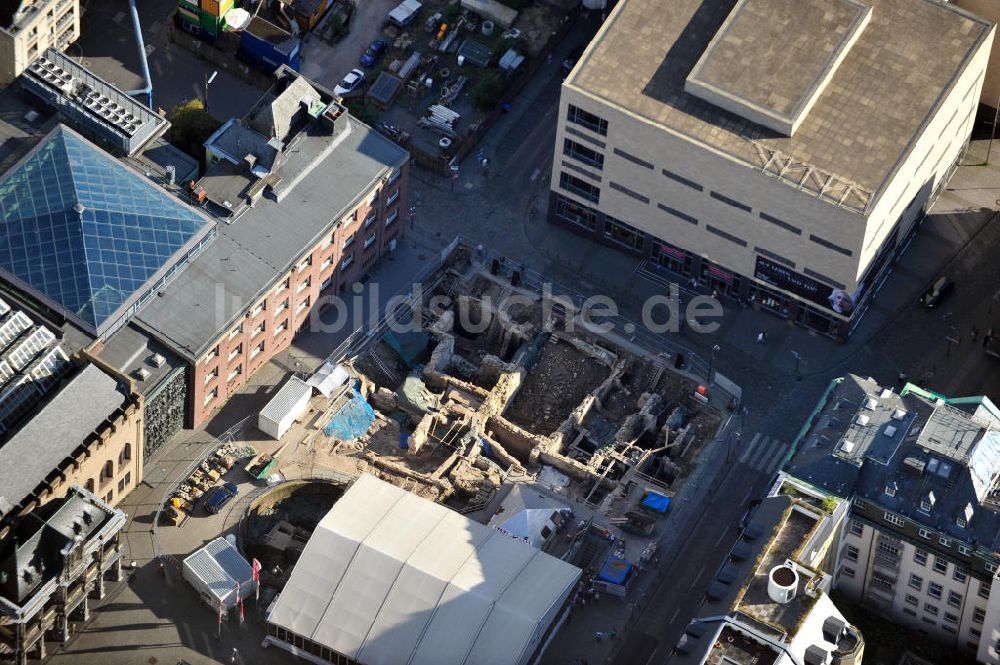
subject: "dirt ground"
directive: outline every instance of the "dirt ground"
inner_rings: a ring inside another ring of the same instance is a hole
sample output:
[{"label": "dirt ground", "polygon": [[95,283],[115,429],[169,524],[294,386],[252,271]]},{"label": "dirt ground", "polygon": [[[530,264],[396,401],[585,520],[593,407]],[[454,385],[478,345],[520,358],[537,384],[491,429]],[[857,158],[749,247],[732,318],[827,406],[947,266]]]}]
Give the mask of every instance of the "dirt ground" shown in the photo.
[{"label": "dirt ground", "polygon": [[564,421],[585,396],[607,378],[611,371],[608,367],[582,354],[568,343],[560,342],[554,345],[550,343],[546,344],[538,364],[529,374],[505,414],[509,420],[534,433],[549,435]]}]

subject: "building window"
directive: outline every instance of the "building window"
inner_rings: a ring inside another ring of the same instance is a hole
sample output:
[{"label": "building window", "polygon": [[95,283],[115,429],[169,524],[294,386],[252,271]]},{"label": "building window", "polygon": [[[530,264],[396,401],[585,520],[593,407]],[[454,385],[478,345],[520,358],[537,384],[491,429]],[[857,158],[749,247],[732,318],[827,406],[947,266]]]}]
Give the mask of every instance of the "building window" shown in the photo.
[{"label": "building window", "polygon": [[889,512],[884,512],[884,519],[888,522],[897,526],[904,526],[905,520],[899,516]]},{"label": "building window", "polygon": [[607,136],[608,125],[607,121],[593,114],[579,108],[573,105],[569,105],[567,112],[567,120],[571,123],[581,126],[603,136]]},{"label": "building window", "polygon": [[119,455],[118,460],[119,470],[127,461],[131,460],[131,443],[127,443],[123,447]]},{"label": "building window", "polygon": [[939,608],[934,605],[929,603],[925,603],[924,607],[924,611],[929,614],[936,617],[939,613]]},{"label": "building window", "polygon": [[123,481],[124,479],[124,484],[127,488],[129,486],[131,482],[131,478],[130,471],[125,474]]},{"label": "building window", "polygon": [[242,342],[230,352],[228,356],[228,360],[231,361],[242,353]]},{"label": "building window", "polygon": [[893,481],[892,483],[887,483],[884,489],[885,494],[890,497],[895,497],[896,493],[896,485]]},{"label": "building window", "polygon": [[905,594],[905,602],[910,605],[917,606],[919,601],[917,597],[910,594]]},{"label": "building window", "polygon": [[853,255],[853,251],[837,245],[816,235],[810,234],[810,240],[815,243],[821,246],[841,254],[849,257]]},{"label": "building window", "polygon": [[387,184],[391,184],[395,182],[399,179],[401,172],[397,169],[392,172],[389,176],[386,182]]},{"label": "building window", "polygon": [[977,638],[977,639],[981,637],[981,631],[978,629],[970,627],[968,632],[970,637]]},{"label": "building window", "polygon": [[263,352],[266,343],[262,340],[259,344],[257,344],[251,352],[251,359],[255,358]]},{"label": "building window", "polygon": [[368,228],[373,224],[374,224],[377,219],[377,213],[373,210],[366,218],[362,226],[366,229]]},{"label": "building window", "polygon": [[334,240],[334,234],[332,234],[325,239],[320,249],[324,250],[328,248],[333,244]]},{"label": "building window", "polygon": [[298,264],[297,268],[297,272],[300,272],[304,270],[308,267],[312,265],[312,255],[309,255]]},{"label": "building window", "polygon": [[211,389],[206,395],[203,401],[203,405],[207,405],[215,399],[218,395],[218,387],[216,386]]},{"label": "building window", "polygon": [[797,235],[802,235],[802,230],[778,218],[763,212],[759,212],[759,217],[763,220],[782,228]]},{"label": "building window", "polygon": [[994,563],[985,563],[984,566],[986,571],[990,573],[996,573],[997,569],[997,565]]},{"label": "building window", "polygon": [[851,578],[855,578],[856,571],[852,568],[845,566],[841,569],[842,575]]},{"label": "building window", "polygon": [[922,590],[923,578],[915,574],[911,574],[909,581],[909,586],[919,591]]},{"label": "building window", "polygon": [[309,307],[310,303],[310,299],[307,295],[307,297],[299,303],[296,310],[296,314],[300,314]]},{"label": "building window", "polygon": [[243,332],[243,327],[242,322],[240,325],[230,331],[228,339],[231,340]]},{"label": "building window", "polygon": [[991,589],[991,581],[984,580],[979,582],[978,595],[983,598],[989,598],[990,593]]},{"label": "building window", "polygon": [[259,315],[266,310],[266,304],[262,301],[253,309],[250,315],[252,319],[253,318]]},{"label": "building window", "polygon": [[386,207],[392,206],[398,199],[400,195],[399,189],[390,194],[386,200]]},{"label": "building window", "polygon": [[297,293],[300,293],[311,286],[311,276],[302,281],[297,288]]},{"label": "building window", "polygon": [[712,225],[708,224],[706,226],[706,230],[714,234],[742,247],[747,247],[748,243],[744,240]]},{"label": "building window", "polygon": [[702,192],[704,188],[699,184],[684,177],[669,171],[665,169],[661,169],[662,175],[672,180],[697,191]]},{"label": "building window", "polygon": [[111,504],[113,500],[114,494],[114,490],[110,490],[107,494],[104,499],[106,504]]},{"label": "building window", "polygon": [[985,621],[986,612],[983,608],[974,608],[972,619],[972,623],[981,624]]},{"label": "building window", "polygon": [[851,534],[859,537],[863,536],[865,526],[857,520],[852,519],[849,524],[849,529]]},{"label": "building window", "polygon": [[290,287],[290,277],[287,277],[282,283],[278,285],[274,292],[276,296],[282,293],[282,292]]},{"label": "building window", "polygon": [[859,554],[859,549],[856,547],[851,545],[847,545],[845,553],[846,558],[852,561],[857,561]]},{"label": "building window", "polygon": [[343,270],[347,269],[353,262],[354,258],[353,254],[346,256],[340,265],[340,269]]},{"label": "building window", "polygon": [[323,271],[330,267],[333,263],[333,256],[331,255],[325,259],[321,265],[321,271]]},{"label": "building window", "polygon": [[964,556],[971,556],[971,549],[967,546],[963,545],[959,545],[957,549],[960,554]]},{"label": "building window", "polygon": [[948,600],[948,604],[954,607],[961,607],[963,599],[963,595],[957,592],[953,591],[949,591]]},{"label": "building window", "polygon": [[289,321],[290,320],[286,319],[280,323],[275,329],[274,335],[276,336],[281,333],[287,331],[289,326]]},{"label": "building window", "polygon": [[928,588],[928,594],[932,597],[940,599],[943,593],[943,587],[939,584],[931,582]]},{"label": "building window", "polygon": [[600,193],[600,188],[568,174],[564,172],[560,174],[560,188],[575,194],[585,199],[594,203],[599,203]]},{"label": "building window", "polygon": [[630,154],[618,148],[613,149],[614,154],[626,160],[644,168],[652,170],[654,166],[652,163]]},{"label": "building window", "polygon": [[119,481],[118,486],[118,490],[120,496],[124,491],[125,483],[124,484],[124,479],[123,479]]},{"label": "building window", "polygon": [[283,312],[288,309],[289,305],[289,299],[285,298],[278,306],[274,312],[274,316],[276,317]]},{"label": "building window", "polygon": [[376,234],[372,233],[365,241],[363,245],[363,249],[367,249],[375,243],[376,238]]},{"label": "building window", "polygon": [[640,249],[643,244],[643,235],[625,224],[609,217],[606,221],[604,229],[604,236],[633,249]]},{"label": "building window", "polygon": [[965,518],[963,517],[958,517],[956,520],[956,525],[960,528],[964,528],[967,526],[967,522]]},{"label": "building window", "polygon": [[612,181],[609,183],[609,187],[645,204],[650,204],[650,199],[644,195],[641,194],[616,182]]},{"label": "building window", "polygon": [[379,195],[379,191],[375,190],[369,198],[367,204],[370,207],[374,207],[377,203]]},{"label": "building window", "polygon": [[894,590],[894,580],[878,573],[873,573],[871,580],[873,586],[880,587],[890,591]]},{"label": "building window", "polygon": [[219,356],[220,350],[217,344],[206,356],[203,363],[207,364]]},{"label": "building window", "polygon": [[388,215],[384,224],[385,227],[389,227],[397,220],[399,213],[398,209],[395,209]]},{"label": "building window", "polygon": [[928,558],[928,552],[925,550],[917,548],[915,551],[913,558],[915,562],[921,565],[926,565]]},{"label": "building window", "polygon": [[732,207],[748,212],[752,211],[751,207],[736,200],[715,191],[710,191],[710,197],[727,204]]},{"label": "building window", "polygon": [[93,493],[95,492],[95,482],[93,478],[88,478],[84,485],[84,486],[87,491]]},{"label": "building window", "polygon": [[918,531],[918,535],[922,538],[926,539],[930,539],[931,538],[931,534],[928,530],[921,528]]},{"label": "building window", "polygon": [[204,384],[206,385],[218,377],[219,373],[219,369],[217,365],[211,371],[207,373],[205,377]]},{"label": "building window", "polygon": [[352,245],[355,239],[356,234],[351,234],[344,242],[341,249],[345,249]]},{"label": "building window", "polygon": [[604,155],[588,147],[568,139],[564,139],[564,155],[599,170],[603,170],[604,159]]},{"label": "building window", "polygon": [[944,560],[939,557],[935,557],[933,568],[935,571],[941,574],[947,574],[948,570],[948,562]]},{"label": "building window", "polygon": [[252,332],[251,338],[254,338],[261,334],[265,331],[265,323],[261,322]]},{"label": "building window", "polygon": [[596,229],[598,221],[598,216],[596,212],[565,197],[557,194],[556,205],[556,216],[562,220],[575,224],[592,231]]},{"label": "building window", "polygon": [[901,609],[903,613],[913,617],[916,617],[916,611],[910,608],[906,607],[905,607]]},{"label": "building window", "polygon": [[854,508],[858,511],[864,512],[867,508],[867,503],[862,500],[855,500],[854,504]]},{"label": "building window", "polygon": [[238,364],[234,369],[229,372],[227,379],[228,382],[232,382],[235,379],[242,374],[242,364]]}]

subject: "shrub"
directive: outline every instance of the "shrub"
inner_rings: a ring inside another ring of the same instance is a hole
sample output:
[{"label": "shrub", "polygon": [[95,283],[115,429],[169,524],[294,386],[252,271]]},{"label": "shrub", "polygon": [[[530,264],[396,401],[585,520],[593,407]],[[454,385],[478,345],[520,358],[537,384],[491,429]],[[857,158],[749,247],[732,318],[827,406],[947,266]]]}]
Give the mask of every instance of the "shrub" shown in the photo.
[{"label": "shrub", "polygon": [[200,162],[204,161],[205,152],[203,144],[222,124],[219,120],[205,111],[203,100],[195,99],[179,105],[173,109],[170,116],[171,128],[171,143]]},{"label": "shrub", "polygon": [[479,109],[486,110],[493,108],[499,100],[505,88],[505,81],[499,72],[495,70],[491,70],[483,73],[471,91],[473,104]]}]

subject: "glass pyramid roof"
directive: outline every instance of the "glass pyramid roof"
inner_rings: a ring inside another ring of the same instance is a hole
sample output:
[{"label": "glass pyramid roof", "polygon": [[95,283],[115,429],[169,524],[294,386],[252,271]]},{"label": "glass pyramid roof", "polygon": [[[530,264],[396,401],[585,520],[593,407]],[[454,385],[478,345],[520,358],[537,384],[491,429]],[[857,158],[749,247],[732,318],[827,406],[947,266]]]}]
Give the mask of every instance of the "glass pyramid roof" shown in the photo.
[{"label": "glass pyramid roof", "polygon": [[134,294],[162,268],[171,264],[173,255],[208,226],[210,222],[194,210],[152,184],[85,139],[61,125],[52,131],[34,150],[0,179],[0,267],[97,331]]}]

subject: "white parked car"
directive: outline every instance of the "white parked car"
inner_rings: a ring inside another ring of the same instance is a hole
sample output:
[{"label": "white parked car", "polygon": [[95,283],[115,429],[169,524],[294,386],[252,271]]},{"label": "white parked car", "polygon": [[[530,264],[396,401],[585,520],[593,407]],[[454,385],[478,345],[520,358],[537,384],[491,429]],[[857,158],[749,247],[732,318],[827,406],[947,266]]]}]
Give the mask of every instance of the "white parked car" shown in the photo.
[{"label": "white parked car", "polygon": [[346,96],[358,90],[365,79],[365,73],[360,69],[356,68],[347,73],[343,79],[334,89],[334,94],[341,97]]}]

